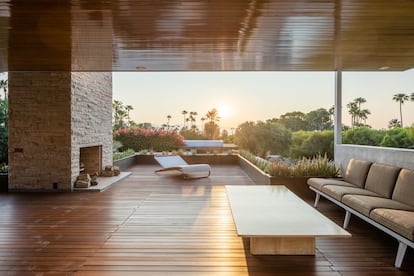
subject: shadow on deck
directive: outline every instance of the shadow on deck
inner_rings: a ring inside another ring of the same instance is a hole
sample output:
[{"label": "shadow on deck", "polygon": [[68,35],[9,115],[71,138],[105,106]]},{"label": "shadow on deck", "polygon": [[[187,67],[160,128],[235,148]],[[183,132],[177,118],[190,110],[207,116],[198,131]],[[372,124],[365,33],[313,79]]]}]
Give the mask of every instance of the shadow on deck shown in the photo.
[{"label": "shadow on deck", "polygon": [[[195,180],[184,180],[179,177],[160,177],[152,173],[159,167],[155,165],[138,165],[129,168],[132,174],[101,193],[16,193],[0,194],[0,275],[37,275],[43,273],[57,275],[155,275],[163,274],[174,275],[346,275],[414,275],[414,251],[409,248],[401,271],[393,267],[398,244],[395,240],[356,218],[352,219],[349,230],[354,237],[348,239],[334,238],[321,238],[317,240],[317,256],[250,256],[248,241],[237,236],[226,197],[224,185],[255,185],[238,165],[212,165],[212,177]],[[344,213],[341,209],[322,199],[319,210],[341,226]]]}]

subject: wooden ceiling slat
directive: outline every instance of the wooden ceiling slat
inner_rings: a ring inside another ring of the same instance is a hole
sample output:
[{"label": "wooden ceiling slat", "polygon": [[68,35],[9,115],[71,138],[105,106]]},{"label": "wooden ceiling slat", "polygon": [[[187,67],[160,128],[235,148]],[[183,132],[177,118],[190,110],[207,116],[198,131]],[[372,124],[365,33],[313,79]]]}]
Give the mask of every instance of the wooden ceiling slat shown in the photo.
[{"label": "wooden ceiling slat", "polygon": [[[340,56],[344,70],[377,70],[385,65],[395,70],[406,70],[414,67],[414,1],[400,0],[379,0],[374,3],[370,0],[255,0],[201,0],[197,1],[171,0],[147,0],[143,1],[127,0],[107,1],[93,0],[0,0],[0,71],[13,70],[75,70],[79,69],[91,71],[134,71],[144,61],[146,70],[223,70],[222,64],[210,61],[216,59],[221,60],[224,52],[227,65],[226,70],[332,70],[334,66],[334,53]],[[260,57],[267,60],[263,62],[254,57]]]}]

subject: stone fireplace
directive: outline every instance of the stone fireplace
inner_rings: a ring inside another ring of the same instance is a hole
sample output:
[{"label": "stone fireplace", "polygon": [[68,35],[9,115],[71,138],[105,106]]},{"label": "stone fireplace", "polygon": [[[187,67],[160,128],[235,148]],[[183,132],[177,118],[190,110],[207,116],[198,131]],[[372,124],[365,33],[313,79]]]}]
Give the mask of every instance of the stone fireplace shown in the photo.
[{"label": "stone fireplace", "polygon": [[112,77],[111,73],[81,72],[72,73],[72,84],[71,99],[72,103],[71,114],[71,144],[72,152],[71,156],[72,168],[72,175],[71,180],[72,186],[80,172],[80,163],[84,163],[85,172],[91,174],[102,171],[103,167],[107,165],[112,165]]},{"label": "stone fireplace", "polygon": [[13,191],[39,191],[49,190],[72,191],[77,177],[80,172],[80,162],[84,163],[87,172],[100,172],[104,166],[112,164],[112,72],[44,72],[9,72],[9,94],[9,190]]},{"label": "stone fireplace", "polygon": [[80,173],[86,173],[92,175],[90,174],[99,173],[102,169],[103,165],[102,164],[102,145],[98,145],[100,146],[82,147],[80,149]]}]

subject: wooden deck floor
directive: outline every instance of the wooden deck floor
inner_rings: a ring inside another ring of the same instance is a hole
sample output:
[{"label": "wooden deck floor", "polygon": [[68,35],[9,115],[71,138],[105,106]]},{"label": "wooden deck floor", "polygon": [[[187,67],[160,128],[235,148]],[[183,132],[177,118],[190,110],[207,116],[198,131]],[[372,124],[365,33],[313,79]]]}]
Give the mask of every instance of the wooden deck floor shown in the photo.
[{"label": "wooden deck floor", "polygon": [[[395,240],[355,218],[351,221],[350,230],[354,237],[348,239],[334,238],[317,239],[317,256],[253,256],[248,253],[248,241],[237,237],[226,198],[224,185],[252,185],[253,183],[239,166],[213,166],[213,174],[209,179],[188,180],[160,177],[152,173],[158,166],[137,166],[130,168],[132,175],[104,192],[52,193],[12,193],[0,194],[0,275],[197,275],[341,275],[345,276],[364,275],[414,275],[414,250],[409,249],[401,271],[393,267],[397,244]],[[320,210],[329,217],[341,225],[344,212],[330,203],[322,200]]]}]

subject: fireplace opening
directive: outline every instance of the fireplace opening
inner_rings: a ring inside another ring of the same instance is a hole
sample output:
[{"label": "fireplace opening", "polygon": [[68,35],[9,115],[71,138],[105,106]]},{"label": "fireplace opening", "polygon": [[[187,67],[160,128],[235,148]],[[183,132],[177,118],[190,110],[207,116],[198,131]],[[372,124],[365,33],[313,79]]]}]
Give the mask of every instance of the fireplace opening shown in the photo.
[{"label": "fireplace opening", "polygon": [[98,173],[98,174],[101,172],[102,168],[102,145],[97,145],[99,146],[84,147],[80,148],[80,174],[88,174],[92,175]]}]

